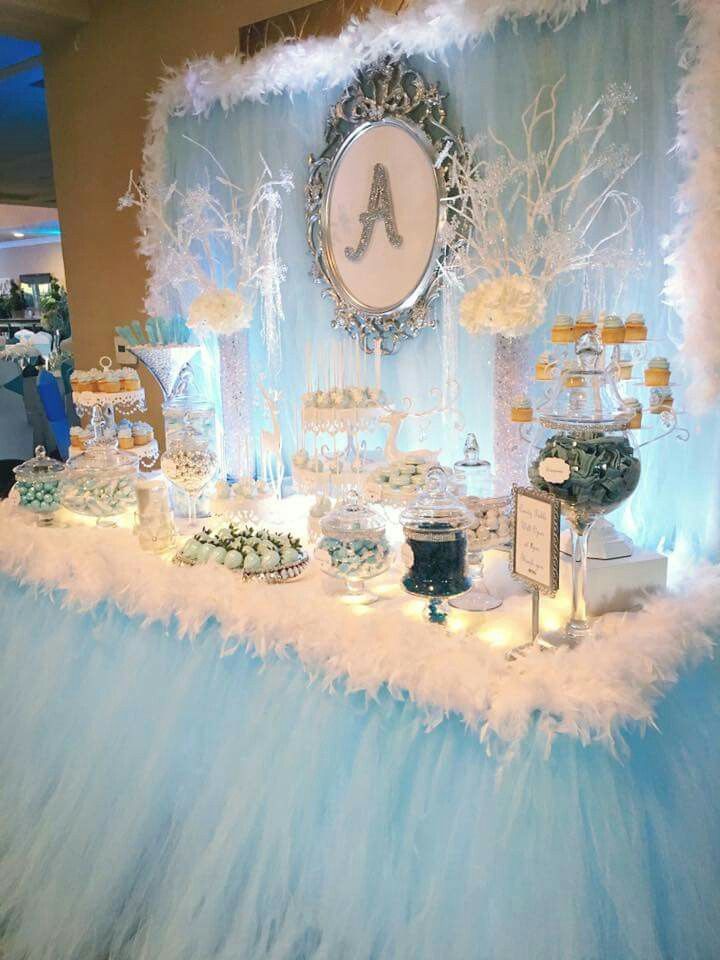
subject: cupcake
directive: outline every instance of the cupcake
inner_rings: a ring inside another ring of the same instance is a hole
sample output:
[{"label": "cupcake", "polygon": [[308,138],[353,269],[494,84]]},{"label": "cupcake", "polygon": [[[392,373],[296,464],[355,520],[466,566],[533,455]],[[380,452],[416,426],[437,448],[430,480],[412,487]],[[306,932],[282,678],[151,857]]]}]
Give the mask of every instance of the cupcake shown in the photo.
[{"label": "cupcake", "polygon": [[152,427],[148,424],[141,421],[134,423],[131,431],[134,445],[135,446],[140,446],[145,445],[151,442],[154,436]]},{"label": "cupcake", "polygon": [[673,407],[674,402],[672,390],[666,387],[659,387],[651,389],[649,400],[651,414],[658,414],[670,411]]},{"label": "cupcake", "polygon": [[87,384],[86,389],[93,392],[99,392],[100,388],[99,384],[102,372],[97,368],[92,368],[86,372]]},{"label": "cupcake", "polygon": [[96,388],[96,382],[90,371],[75,371],[73,375],[73,390],[80,393],[85,392],[93,392]]},{"label": "cupcake", "polygon": [[538,359],[536,363],[536,380],[548,381],[553,379],[556,366],[556,359],[549,353],[545,351]]},{"label": "cupcake", "polygon": [[625,342],[632,342],[645,341],[647,338],[647,328],[642,314],[638,313],[631,313],[627,318],[625,325]]},{"label": "cupcake", "polygon": [[81,451],[86,449],[86,445],[89,434],[87,430],[78,426],[74,426],[70,428],[70,440],[71,446],[76,452]]},{"label": "cupcake", "polygon": [[517,397],[512,401],[511,408],[511,421],[520,423],[523,422],[531,422],[533,417],[532,403],[527,396],[522,395]]},{"label": "cupcake", "polygon": [[644,376],[645,386],[668,386],[670,378],[670,365],[668,360],[663,357],[654,357],[649,362],[645,370]]},{"label": "cupcake", "polygon": [[579,339],[583,334],[587,333],[596,332],[597,326],[590,312],[583,312],[578,315],[575,322],[575,340]]},{"label": "cupcake", "polygon": [[138,372],[126,366],[119,371],[120,377],[120,387],[122,391],[135,391],[140,389],[140,382]]},{"label": "cupcake", "polygon": [[617,379],[626,381],[632,379],[633,367],[633,360],[624,357],[620,357],[617,362]]},{"label": "cupcake", "polygon": [[104,369],[101,373],[98,383],[98,388],[99,392],[108,393],[116,393],[120,391],[121,387],[121,381],[120,372],[110,369]]},{"label": "cupcake", "polygon": [[603,344],[615,344],[624,342],[625,338],[625,328],[622,320],[618,315],[609,314],[605,318],[603,323],[601,333]]},{"label": "cupcake", "polygon": [[566,315],[557,315],[554,323],[551,329],[551,341],[554,343],[571,343],[575,338],[575,333],[572,316]]},{"label": "cupcake", "polygon": [[126,426],[120,426],[117,432],[118,444],[121,449],[131,449],[135,446],[135,441],[133,436],[132,429]]},{"label": "cupcake", "polygon": [[79,393],[83,389],[82,384],[82,372],[78,370],[74,370],[70,377],[71,389],[73,393]]},{"label": "cupcake", "polygon": [[643,410],[642,405],[635,397],[628,397],[623,400],[625,406],[631,410],[633,415],[627,425],[631,429],[637,429],[641,427],[642,423],[642,414]]}]

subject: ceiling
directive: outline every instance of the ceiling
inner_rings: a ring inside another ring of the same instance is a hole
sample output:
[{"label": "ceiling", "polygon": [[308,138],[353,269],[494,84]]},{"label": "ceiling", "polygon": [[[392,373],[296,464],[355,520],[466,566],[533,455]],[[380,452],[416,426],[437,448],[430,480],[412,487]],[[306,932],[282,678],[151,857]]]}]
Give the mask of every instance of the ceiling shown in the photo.
[{"label": "ceiling", "polygon": [[48,123],[40,45],[32,41],[0,36],[0,158],[0,203],[10,203],[53,206],[55,201]]},{"label": "ceiling", "polygon": [[90,19],[90,0],[0,0],[0,34],[45,43],[65,31],[77,28]]},{"label": "ceiling", "polygon": [[89,0],[0,0],[0,132],[0,203],[54,206],[55,200],[41,46],[66,31],[79,28],[90,16]]},{"label": "ceiling", "polygon": [[4,249],[48,243],[57,243],[60,239],[60,231],[56,209],[48,207],[34,207],[15,205],[0,204],[0,249]]}]

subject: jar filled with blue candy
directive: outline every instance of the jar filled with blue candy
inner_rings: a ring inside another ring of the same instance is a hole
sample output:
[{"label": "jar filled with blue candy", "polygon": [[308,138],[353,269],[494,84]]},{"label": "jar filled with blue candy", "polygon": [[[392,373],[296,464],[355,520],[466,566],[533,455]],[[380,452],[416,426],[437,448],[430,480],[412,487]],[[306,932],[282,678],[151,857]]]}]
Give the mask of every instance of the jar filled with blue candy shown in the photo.
[{"label": "jar filled with blue candy", "polygon": [[321,519],[320,526],[322,535],[314,556],[325,574],[344,580],[346,587],[345,602],[367,604],[375,602],[379,597],[366,589],[365,582],[387,571],[392,561],[392,552],[386,536],[384,519],[363,501],[356,490],[350,489],[337,508]]},{"label": "jar filled with blue candy", "polygon": [[471,588],[472,582],[467,569],[467,531],[474,517],[451,490],[448,475],[441,467],[433,467],[428,472],[426,483],[419,494],[400,515],[405,541],[402,551],[407,570],[402,583],[408,592],[428,599],[426,613],[429,621],[443,623],[447,615],[445,600],[463,594]]},{"label": "jar filled with blue candy", "polygon": [[54,515],[60,506],[60,478],[64,470],[63,464],[47,456],[44,446],[40,445],[35,448],[35,456],[14,468],[19,505],[22,509],[30,511],[35,514],[37,523],[44,526],[53,524]]}]

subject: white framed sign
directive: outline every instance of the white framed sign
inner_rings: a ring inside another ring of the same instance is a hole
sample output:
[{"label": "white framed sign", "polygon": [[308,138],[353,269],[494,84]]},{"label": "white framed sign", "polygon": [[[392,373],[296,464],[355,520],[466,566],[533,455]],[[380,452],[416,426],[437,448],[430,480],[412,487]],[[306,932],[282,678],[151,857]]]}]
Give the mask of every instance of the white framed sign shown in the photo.
[{"label": "white framed sign", "polygon": [[511,573],[513,577],[547,595],[554,595],[559,587],[560,555],[560,502],[553,496],[535,489],[513,486],[514,522],[511,556]]}]

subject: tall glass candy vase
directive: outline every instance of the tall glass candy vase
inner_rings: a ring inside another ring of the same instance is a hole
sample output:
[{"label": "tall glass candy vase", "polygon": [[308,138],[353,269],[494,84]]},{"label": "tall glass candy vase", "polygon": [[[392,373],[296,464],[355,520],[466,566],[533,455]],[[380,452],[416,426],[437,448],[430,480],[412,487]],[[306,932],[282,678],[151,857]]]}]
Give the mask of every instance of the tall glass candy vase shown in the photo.
[{"label": "tall glass candy vase", "polygon": [[498,334],[495,339],[494,375],[494,467],[498,490],[509,491],[514,483],[522,484],[526,476],[526,450],[525,445],[510,417],[510,409],[513,398],[525,392],[531,365],[529,337],[508,338]]},{"label": "tall glass candy vase", "polygon": [[251,434],[251,411],[252,397],[249,349],[249,335],[246,329],[234,334],[218,338],[219,374],[219,386],[221,407],[222,451],[224,462],[224,472],[234,478],[254,475],[254,452],[249,441]]}]

